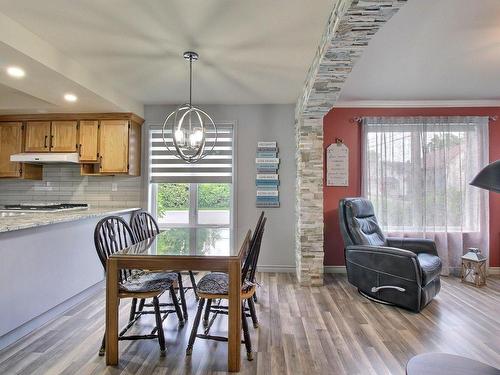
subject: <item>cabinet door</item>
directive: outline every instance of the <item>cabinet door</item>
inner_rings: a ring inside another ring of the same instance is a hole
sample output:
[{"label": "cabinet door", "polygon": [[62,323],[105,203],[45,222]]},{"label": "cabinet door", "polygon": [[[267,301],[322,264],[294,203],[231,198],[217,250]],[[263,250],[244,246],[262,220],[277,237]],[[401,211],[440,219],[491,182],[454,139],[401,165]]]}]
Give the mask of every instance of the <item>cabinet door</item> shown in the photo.
[{"label": "cabinet door", "polygon": [[22,152],[22,122],[7,122],[5,123],[0,123],[0,177],[20,177],[21,172],[21,167],[20,163],[10,161],[10,155]]},{"label": "cabinet door", "polygon": [[49,152],[50,132],[50,121],[31,121],[26,123],[26,133],[25,152]]},{"label": "cabinet door", "polygon": [[80,161],[84,161],[88,162],[97,161],[98,155],[98,120],[82,120],[79,124],[79,153]]},{"label": "cabinet door", "polygon": [[53,121],[51,125],[50,151],[55,152],[73,152],[77,151],[77,121]]},{"label": "cabinet door", "polygon": [[126,120],[104,120],[100,122],[99,146],[100,172],[103,173],[128,173],[128,144],[129,122]]}]

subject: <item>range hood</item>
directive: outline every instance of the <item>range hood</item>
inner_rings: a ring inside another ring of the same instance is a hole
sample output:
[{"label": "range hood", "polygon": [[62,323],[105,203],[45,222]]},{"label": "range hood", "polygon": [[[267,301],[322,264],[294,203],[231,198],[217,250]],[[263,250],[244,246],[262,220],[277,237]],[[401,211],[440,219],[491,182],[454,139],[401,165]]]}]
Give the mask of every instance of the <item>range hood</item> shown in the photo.
[{"label": "range hood", "polygon": [[24,153],[14,154],[10,156],[10,161],[14,162],[35,163],[43,164],[50,163],[79,163],[79,156],[76,152],[74,153]]}]

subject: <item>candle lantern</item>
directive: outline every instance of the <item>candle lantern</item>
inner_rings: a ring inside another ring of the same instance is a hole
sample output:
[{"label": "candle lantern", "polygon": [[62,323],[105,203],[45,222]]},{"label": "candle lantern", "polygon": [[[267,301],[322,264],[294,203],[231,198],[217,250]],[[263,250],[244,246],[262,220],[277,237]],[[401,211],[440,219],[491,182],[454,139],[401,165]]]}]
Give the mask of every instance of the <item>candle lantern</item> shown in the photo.
[{"label": "candle lantern", "polygon": [[470,248],[466,254],[462,256],[462,262],[461,281],[465,283],[469,283],[474,285],[478,287],[486,285],[486,267],[487,257],[481,253],[479,249],[475,248]]}]

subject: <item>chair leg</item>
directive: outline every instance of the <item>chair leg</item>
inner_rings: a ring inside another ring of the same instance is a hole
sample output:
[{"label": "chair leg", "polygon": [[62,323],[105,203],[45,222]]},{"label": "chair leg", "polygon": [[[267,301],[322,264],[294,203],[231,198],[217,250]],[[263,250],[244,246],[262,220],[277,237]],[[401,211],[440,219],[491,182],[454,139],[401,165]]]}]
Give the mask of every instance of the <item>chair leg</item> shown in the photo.
[{"label": "chair leg", "polygon": [[207,300],[207,306],[206,304],[205,311],[203,321],[203,326],[206,327],[208,326],[210,314],[211,304],[212,306],[212,300],[210,299]]},{"label": "chair leg", "polygon": [[143,310],[145,302],[145,299],[141,299],[139,303],[138,310],[140,313]]},{"label": "chair leg", "polygon": [[104,356],[105,354],[105,337],[106,337],[104,333],[103,337],[101,347],[99,351],[99,356]]},{"label": "chair leg", "polygon": [[136,312],[137,302],[137,298],[133,298],[132,300],[130,312],[129,318],[129,322],[130,322],[135,318]]},{"label": "chair leg", "polygon": [[165,340],[163,328],[163,323],[160,310],[159,301],[158,297],[154,296],[156,297],[153,297],[153,303],[155,314],[157,330],[158,340],[160,348],[160,354],[161,356],[165,356],[166,350],[165,344]]},{"label": "chair leg", "polygon": [[170,290],[171,297],[173,302],[177,317],[178,317],[180,327],[183,327],[185,322],[183,316],[181,309],[178,302],[177,296],[175,292],[175,290],[173,286],[170,286],[169,290]]},{"label": "chair leg", "polygon": [[251,316],[254,328],[258,328],[259,326],[259,324],[256,312],[255,305],[253,298],[250,298],[247,300]]},{"label": "chair leg", "polygon": [[200,299],[199,301],[198,308],[194,321],[188,344],[186,351],[186,355],[188,355],[188,356],[192,354],[193,347],[200,322],[203,309],[205,303],[205,299]]},{"label": "chair leg", "polygon": [[242,305],[242,328],[244,337],[244,341],[247,353],[247,358],[250,362],[251,361],[253,360],[253,356],[251,342],[248,326],[247,319],[246,320],[245,306],[243,302]]},{"label": "chair leg", "polygon": [[196,280],[193,272],[191,271],[189,271],[189,274],[193,290],[196,299],[198,302],[199,298],[197,292]]},{"label": "chair leg", "polygon": [[182,276],[180,272],[177,273],[178,281],[178,286],[180,295],[181,303],[184,319],[185,320],[189,319],[188,318],[188,311],[186,302],[185,297],[185,293],[182,280]]}]

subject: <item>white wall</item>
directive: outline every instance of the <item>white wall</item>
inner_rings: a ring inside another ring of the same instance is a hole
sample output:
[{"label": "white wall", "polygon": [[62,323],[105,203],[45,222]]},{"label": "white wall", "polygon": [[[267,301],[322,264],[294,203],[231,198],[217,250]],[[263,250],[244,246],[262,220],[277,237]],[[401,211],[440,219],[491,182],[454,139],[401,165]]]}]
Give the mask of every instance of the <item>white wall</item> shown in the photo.
[{"label": "white wall", "polygon": [[[202,107],[218,122],[236,122],[237,184],[236,196],[237,200],[236,236],[239,244],[249,228],[253,229],[261,210],[255,207],[255,179],[256,171],[255,162],[257,141],[277,141],[281,162],[279,170],[280,182],[280,207],[266,209],[267,223],[262,246],[259,264],[262,270],[281,269],[279,270],[291,269],[295,267],[294,245],[295,225],[294,207],[295,203],[295,147],[294,124],[294,105],[214,105]],[[145,107],[145,131],[148,126],[161,124],[166,115],[175,108],[171,106],[152,105]],[[149,138],[144,136],[144,141]]]}]

